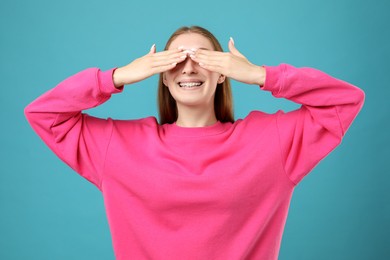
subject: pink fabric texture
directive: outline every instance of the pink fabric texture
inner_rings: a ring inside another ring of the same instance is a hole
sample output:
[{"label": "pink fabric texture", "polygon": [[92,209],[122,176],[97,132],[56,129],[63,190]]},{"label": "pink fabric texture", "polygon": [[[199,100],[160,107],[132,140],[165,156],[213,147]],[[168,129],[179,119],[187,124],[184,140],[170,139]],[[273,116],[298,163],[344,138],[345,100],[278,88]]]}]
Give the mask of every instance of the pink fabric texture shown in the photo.
[{"label": "pink fabric texture", "polygon": [[285,64],[273,67],[266,66],[266,83],[260,88],[271,92],[276,97],[282,97],[302,105],[299,109],[289,112],[278,111],[272,115],[254,110],[246,117],[233,123],[217,123],[209,127],[186,128],[171,124],[159,125],[154,117],[132,120],[102,119],[90,116],[82,111],[99,105],[108,100],[112,94],[123,91],[114,87],[111,75],[115,68],[105,71],[95,68],[86,69],[68,78],[27,106],[24,113],[32,127],[48,146],[66,163],[82,176],[94,184],[102,192],[116,256],[120,260],[131,259],[277,259],[293,190],[303,177],[322,159],[337,146],[363,105],[365,95],[359,88],[312,68],[298,68]]}]

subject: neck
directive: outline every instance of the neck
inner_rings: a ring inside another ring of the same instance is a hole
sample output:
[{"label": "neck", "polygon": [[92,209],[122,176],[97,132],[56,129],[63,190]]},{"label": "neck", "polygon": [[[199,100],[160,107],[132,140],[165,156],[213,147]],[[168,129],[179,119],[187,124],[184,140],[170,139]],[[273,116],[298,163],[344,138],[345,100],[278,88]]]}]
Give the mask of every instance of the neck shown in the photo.
[{"label": "neck", "polygon": [[214,108],[213,106],[201,107],[198,108],[196,107],[180,106],[182,105],[177,104],[178,108],[178,118],[176,124],[177,125],[183,127],[203,127],[212,125],[216,123],[217,121],[215,113]]}]

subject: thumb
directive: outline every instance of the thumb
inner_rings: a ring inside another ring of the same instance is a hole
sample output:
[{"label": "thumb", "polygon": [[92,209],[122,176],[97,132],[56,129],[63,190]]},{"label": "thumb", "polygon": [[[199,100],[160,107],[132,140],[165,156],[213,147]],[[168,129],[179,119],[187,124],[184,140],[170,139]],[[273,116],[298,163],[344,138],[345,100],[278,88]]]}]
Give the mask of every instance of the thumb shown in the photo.
[{"label": "thumb", "polygon": [[156,46],[154,43],[150,49],[149,54],[152,54],[156,52]]},{"label": "thumb", "polygon": [[232,37],[231,36],[228,44],[229,51],[234,55],[239,56],[243,58],[247,58],[237,50],[234,44],[234,41]]}]

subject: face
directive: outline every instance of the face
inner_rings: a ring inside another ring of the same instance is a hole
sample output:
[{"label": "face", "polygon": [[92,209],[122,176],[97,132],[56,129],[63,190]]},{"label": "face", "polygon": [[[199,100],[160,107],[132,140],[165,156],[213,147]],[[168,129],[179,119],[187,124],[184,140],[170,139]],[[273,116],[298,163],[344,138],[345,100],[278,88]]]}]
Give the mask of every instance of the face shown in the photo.
[{"label": "face", "polygon": [[[177,64],[175,68],[163,74],[163,84],[168,87],[171,94],[178,104],[178,109],[181,105],[188,106],[214,106],[214,97],[217,84],[224,82],[225,77],[218,73],[209,71],[201,67],[188,56],[183,62]],[[197,33],[185,33],[180,35],[174,40],[172,42],[168,49],[174,49],[182,46],[185,49],[199,49],[201,48],[209,50],[215,50],[209,39]]]}]

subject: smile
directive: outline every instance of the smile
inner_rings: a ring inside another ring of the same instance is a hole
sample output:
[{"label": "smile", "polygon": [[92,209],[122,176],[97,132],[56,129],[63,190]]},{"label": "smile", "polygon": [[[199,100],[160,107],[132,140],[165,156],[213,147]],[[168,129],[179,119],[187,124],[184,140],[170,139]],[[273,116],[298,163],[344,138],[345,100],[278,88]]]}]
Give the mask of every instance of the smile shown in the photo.
[{"label": "smile", "polygon": [[199,87],[204,83],[202,82],[180,82],[178,83],[181,88],[195,88]]}]

